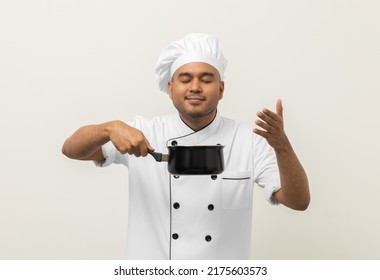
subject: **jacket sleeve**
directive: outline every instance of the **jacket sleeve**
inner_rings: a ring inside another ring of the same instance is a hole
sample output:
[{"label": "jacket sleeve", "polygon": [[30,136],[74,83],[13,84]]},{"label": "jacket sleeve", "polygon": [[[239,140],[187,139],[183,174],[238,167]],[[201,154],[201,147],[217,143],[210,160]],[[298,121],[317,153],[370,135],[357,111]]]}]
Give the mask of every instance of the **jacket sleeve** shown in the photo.
[{"label": "jacket sleeve", "polygon": [[253,134],[253,166],[254,182],[258,184],[263,189],[265,197],[270,203],[275,205],[280,204],[273,197],[273,193],[277,191],[281,188],[280,179],[277,161],[276,156],[274,150],[267,142],[263,137]]},{"label": "jacket sleeve", "polygon": [[106,167],[114,163],[117,164],[122,164],[126,166],[128,166],[129,159],[129,155],[120,153],[115,147],[111,141],[108,142],[102,146],[102,152],[105,159],[104,161],[94,161],[95,165],[98,167]]}]

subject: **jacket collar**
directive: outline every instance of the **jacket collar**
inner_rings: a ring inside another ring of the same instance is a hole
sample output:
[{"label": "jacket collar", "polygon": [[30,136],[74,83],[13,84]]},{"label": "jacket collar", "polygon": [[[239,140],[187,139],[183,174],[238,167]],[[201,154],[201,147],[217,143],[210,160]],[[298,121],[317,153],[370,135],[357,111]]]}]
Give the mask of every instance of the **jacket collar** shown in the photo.
[{"label": "jacket collar", "polygon": [[220,126],[222,122],[222,118],[218,111],[213,121],[206,127],[199,131],[195,131],[185,124],[178,114],[175,117],[175,122],[176,132],[177,136],[175,136],[166,144],[171,145],[170,141],[175,140],[177,141],[178,145],[197,145],[201,144],[214,145],[218,143],[201,143],[207,140],[206,139],[217,131]]}]

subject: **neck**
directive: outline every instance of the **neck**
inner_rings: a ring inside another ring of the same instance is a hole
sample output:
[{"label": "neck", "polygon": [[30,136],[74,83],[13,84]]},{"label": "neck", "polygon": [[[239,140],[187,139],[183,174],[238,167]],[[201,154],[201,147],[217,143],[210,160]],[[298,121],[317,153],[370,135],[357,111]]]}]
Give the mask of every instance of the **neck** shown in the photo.
[{"label": "neck", "polygon": [[186,116],[180,113],[180,117],[183,122],[194,131],[199,131],[206,127],[211,123],[212,123],[216,116],[216,111],[212,114],[210,114],[201,118],[192,118],[188,116]]}]

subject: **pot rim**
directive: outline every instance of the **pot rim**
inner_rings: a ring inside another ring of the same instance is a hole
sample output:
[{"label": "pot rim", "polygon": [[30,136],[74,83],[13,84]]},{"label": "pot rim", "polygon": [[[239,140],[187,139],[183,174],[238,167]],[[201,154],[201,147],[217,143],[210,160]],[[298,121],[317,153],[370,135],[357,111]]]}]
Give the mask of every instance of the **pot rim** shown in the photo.
[{"label": "pot rim", "polygon": [[167,146],[167,148],[174,149],[180,148],[183,149],[181,148],[192,149],[198,149],[203,148],[201,149],[210,148],[223,148],[226,146],[222,145],[192,145],[186,146],[182,145],[180,146]]}]

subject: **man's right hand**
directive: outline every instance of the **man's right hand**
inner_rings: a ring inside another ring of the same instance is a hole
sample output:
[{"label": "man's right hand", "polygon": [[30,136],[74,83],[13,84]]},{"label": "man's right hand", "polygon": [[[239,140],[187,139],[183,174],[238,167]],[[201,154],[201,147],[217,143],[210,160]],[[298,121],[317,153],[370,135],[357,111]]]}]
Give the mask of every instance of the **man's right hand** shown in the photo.
[{"label": "man's right hand", "polygon": [[109,128],[108,127],[109,134],[109,138],[116,148],[119,151],[123,154],[127,153],[138,157],[142,156],[146,156],[148,154],[148,150],[154,150],[154,149],[141,131],[135,128],[128,125],[121,121],[114,121],[109,123],[108,122]]},{"label": "man's right hand", "polygon": [[89,125],[79,128],[75,133],[66,140],[62,148],[62,153],[72,159],[101,161],[105,159],[102,153],[101,146],[109,141],[113,143],[117,150],[124,154],[126,153],[137,156],[145,156],[148,154],[148,150],[155,150],[149,143],[141,131],[128,125],[121,121],[112,121],[106,123],[95,125]]}]

